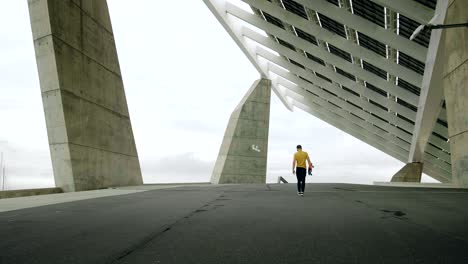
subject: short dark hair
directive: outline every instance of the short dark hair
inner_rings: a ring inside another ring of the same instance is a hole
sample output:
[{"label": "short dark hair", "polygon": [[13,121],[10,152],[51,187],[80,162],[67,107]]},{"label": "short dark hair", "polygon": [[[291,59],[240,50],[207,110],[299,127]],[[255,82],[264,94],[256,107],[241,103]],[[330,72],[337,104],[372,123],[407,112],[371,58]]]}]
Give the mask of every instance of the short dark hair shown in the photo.
[{"label": "short dark hair", "polygon": [[301,145],[297,145],[296,149],[297,148],[298,149],[302,149],[302,146]]}]

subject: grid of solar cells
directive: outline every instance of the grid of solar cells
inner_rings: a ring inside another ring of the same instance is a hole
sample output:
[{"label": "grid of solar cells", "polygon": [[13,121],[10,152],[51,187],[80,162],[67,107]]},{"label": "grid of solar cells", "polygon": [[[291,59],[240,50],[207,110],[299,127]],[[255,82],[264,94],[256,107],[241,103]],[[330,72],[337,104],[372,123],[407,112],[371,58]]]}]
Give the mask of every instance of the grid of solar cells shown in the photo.
[{"label": "grid of solar cells", "polygon": [[397,84],[398,86],[403,88],[409,91],[418,96],[420,95],[420,88],[415,86],[400,78],[398,78],[398,82]]},{"label": "grid of solar cells", "polygon": [[299,37],[317,46],[318,44],[317,39],[313,36],[309,34],[308,33],[303,31],[298,28],[295,28],[296,32],[298,36]]},{"label": "grid of solar cells", "polygon": [[283,29],[284,29],[284,27],[283,22],[279,19],[263,11],[262,12],[264,17],[266,21]]},{"label": "grid of solar cells", "polygon": [[337,67],[335,67],[337,73],[338,73],[350,79],[351,80],[356,81],[356,77],[353,75]]},{"label": "grid of solar cells", "polygon": [[366,81],[366,86],[367,88],[376,92],[385,97],[387,97],[387,92],[367,82]]},{"label": "grid of solar cells", "polygon": [[342,89],[358,97],[360,97],[360,95],[361,94],[357,93],[351,89],[348,88],[344,86],[342,86]]},{"label": "grid of solar cells", "polygon": [[[371,0],[341,0],[351,4],[353,8],[353,13],[381,27],[385,28],[385,8],[375,3]],[[328,14],[326,12],[316,14],[322,28],[343,37],[347,41],[348,34],[354,33],[351,29],[349,32],[347,26],[323,14]],[[358,44],[382,57],[387,58],[387,45],[371,37],[360,32],[356,32]],[[404,53],[398,50],[398,63],[407,68],[422,75],[424,71],[424,63],[412,57],[410,53]],[[307,20],[307,10],[304,6],[293,0],[262,0],[279,4],[288,11]],[[360,106],[348,101],[319,86],[324,91],[347,103],[364,111],[381,120],[390,124],[386,119],[378,115],[383,111],[388,111],[385,102],[380,100],[374,101],[368,98],[368,102],[381,109],[372,113]],[[415,21],[399,14],[399,34],[408,39],[418,25]],[[375,63],[373,65],[359,58],[360,54],[355,54],[362,63],[362,68],[386,80],[388,75],[386,71],[379,68],[379,64]],[[292,27],[297,36],[311,44],[319,46],[323,40],[300,29]],[[353,63],[353,54],[330,44],[325,42],[329,52],[342,58]],[[259,10],[257,14],[270,23],[284,29],[289,24],[288,20],[282,21],[276,17]],[[420,92],[420,88],[396,76],[400,87],[418,96]],[[357,77],[342,69],[346,69],[346,62],[336,62],[341,68],[331,65],[337,73],[353,81],[357,81]],[[392,125],[411,136],[412,132],[398,126],[400,122],[414,124],[411,119],[402,115],[395,113],[400,121],[391,121]],[[334,78],[329,78],[311,70],[302,63],[286,58],[291,64],[313,72],[318,77],[330,83],[335,82]],[[398,104],[412,111],[417,111],[417,107],[407,102],[408,98],[394,98]],[[430,37],[429,32],[424,32],[414,41],[427,48]],[[387,92],[367,82],[364,77],[365,86],[389,100]],[[269,34],[268,36],[291,50],[296,50],[295,46],[285,40]],[[307,52],[302,52],[306,57],[323,66],[328,66],[325,61]],[[407,0],[418,2],[431,8],[435,6],[436,0]],[[359,93],[341,85],[343,92],[359,97],[363,97]],[[338,6],[344,8],[339,0],[324,0]],[[308,83],[315,84],[307,79],[311,76],[307,75],[296,76]],[[333,100],[329,104],[339,108],[344,106],[338,101]],[[373,123],[366,118],[357,117],[364,121]],[[308,92],[320,98],[320,96],[303,88]],[[375,126],[385,132],[389,133],[381,127]],[[435,145],[441,145],[436,141]]]},{"label": "grid of solar cells", "polygon": [[295,51],[295,46],[279,38],[277,38],[278,42],[282,45],[294,51]]},{"label": "grid of solar cells", "polygon": [[417,107],[405,101],[400,98],[397,98],[397,103],[410,109],[415,112],[417,111]]},{"label": "grid of solar cells", "polygon": [[[332,83],[332,80],[316,72],[315,74],[317,74],[315,75],[327,81],[328,82]],[[325,90],[328,92],[330,91]]]},{"label": "grid of solar cells", "polygon": [[[399,34],[407,38],[411,38],[410,37],[418,26],[420,25],[419,23],[407,17],[400,14],[399,17]],[[423,45],[424,47],[428,47],[429,45],[430,40],[431,32],[430,30],[423,30],[423,31],[419,33],[417,37],[413,40],[419,44]]]},{"label": "grid of solar cells", "polygon": [[[412,136],[412,133],[399,126],[396,126],[397,130],[398,129],[402,132],[406,133],[408,135]],[[404,119],[400,117],[402,116],[400,115],[399,115],[398,112],[396,116],[400,118],[401,119]]]},{"label": "grid of solar cells", "polygon": [[[363,108],[355,104],[350,101],[347,101],[347,103],[361,110],[363,110]],[[351,114],[355,115],[352,113],[351,113]]]},{"label": "grid of solar cells", "polygon": [[304,68],[306,67],[301,64],[291,59],[289,59],[290,62],[295,65],[303,69],[306,69]]},{"label": "grid of solar cells", "polygon": [[376,53],[381,56],[386,57],[386,46],[385,44],[374,39],[366,35],[359,32],[358,31],[358,35],[359,45],[368,49]]},{"label": "grid of solar cells", "polygon": [[363,62],[363,69],[368,71],[382,78],[383,79],[387,80],[387,72],[365,61],[361,61]]},{"label": "grid of solar cells", "polygon": [[330,44],[328,44],[328,45],[330,52],[331,53],[336,55],[350,62],[352,62],[352,59],[351,54],[336,47]]},{"label": "grid of solar cells", "polygon": [[[308,83],[313,85],[313,83],[307,79],[301,76],[299,76],[299,78]],[[308,91],[311,93],[313,92]]]},{"label": "grid of solar cells", "polygon": [[[416,123],[411,120],[397,113],[397,117],[413,125]],[[408,131],[405,130],[407,133],[412,135],[412,133]],[[404,130],[403,128],[402,130]]]},{"label": "grid of solar cells", "polygon": [[308,19],[307,13],[306,12],[304,6],[292,0],[282,0],[283,4],[285,9],[298,15],[304,18],[304,19]]},{"label": "grid of solar cells", "polygon": [[339,6],[339,4],[338,0],[326,0],[326,1],[331,3],[337,6]]},{"label": "grid of solar cells", "polygon": [[345,38],[346,38],[346,33],[344,25],[324,15],[319,13],[319,17],[322,27]]},{"label": "grid of solar cells", "polygon": [[424,73],[425,65],[426,64],[422,62],[413,58],[410,56],[400,51],[399,53],[398,62],[400,64],[405,67],[414,71],[421,75],[425,74]]},{"label": "grid of solar cells", "polygon": [[432,132],[432,136],[433,135],[443,140],[443,141],[447,141],[449,139],[435,132]]},{"label": "grid of solar cells", "polygon": [[[373,113],[371,113],[371,115],[377,118],[386,123],[390,123],[387,120]],[[372,124],[376,127],[386,132],[387,132],[387,131],[380,127],[374,124]],[[376,103],[370,100],[369,102],[374,104]],[[377,104],[376,106],[378,106]]]},{"label": "grid of solar cells", "polygon": [[432,9],[435,9],[436,8],[437,0],[413,0],[428,7]]},{"label": "grid of solar cells", "polygon": [[443,126],[448,127],[448,123],[445,121],[439,118],[438,120],[437,118],[437,123],[441,124]]},{"label": "grid of solar cells", "polygon": [[307,58],[308,58],[324,66],[325,66],[325,62],[321,59],[307,52],[305,52]]},{"label": "grid of solar cells", "polygon": [[354,14],[355,14],[364,18],[382,27],[385,27],[385,14],[384,7],[373,2],[369,0],[353,0],[352,3],[353,10]]}]

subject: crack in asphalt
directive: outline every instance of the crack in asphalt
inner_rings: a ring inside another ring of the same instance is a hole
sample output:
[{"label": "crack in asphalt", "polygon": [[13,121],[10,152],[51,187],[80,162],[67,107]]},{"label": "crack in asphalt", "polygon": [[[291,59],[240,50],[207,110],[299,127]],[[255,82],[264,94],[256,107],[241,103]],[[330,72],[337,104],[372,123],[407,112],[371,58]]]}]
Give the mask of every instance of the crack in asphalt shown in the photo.
[{"label": "crack in asphalt", "polygon": [[214,203],[220,200],[230,200],[228,199],[219,199],[226,196],[222,193],[214,199],[204,204],[198,208],[192,211],[188,214],[167,225],[163,226],[162,230],[160,229],[152,233],[119,254],[107,263],[112,264],[117,264],[138,250],[146,247],[150,243],[165,233],[169,231],[176,225],[187,219],[192,217],[199,213],[209,211],[206,209],[202,209],[210,206]]},{"label": "crack in asphalt", "polygon": [[410,225],[416,226],[423,229],[430,230],[430,231],[440,235],[443,236],[466,243],[468,243],[468,240],[446,232],[434,229],[430,227],[423,224],[418,223],[405,216],[407,215],[406,213],[400,210],[394,210],[380,209],[367,203],[360,200],[353,200],[358,203],[359,203],[368,208],[373,210],[377,210],[387,215],[390,214],[389,216],[384,216],[380,218],[384,219],[391,218],[402,220],[405,224],[406,223]]}]

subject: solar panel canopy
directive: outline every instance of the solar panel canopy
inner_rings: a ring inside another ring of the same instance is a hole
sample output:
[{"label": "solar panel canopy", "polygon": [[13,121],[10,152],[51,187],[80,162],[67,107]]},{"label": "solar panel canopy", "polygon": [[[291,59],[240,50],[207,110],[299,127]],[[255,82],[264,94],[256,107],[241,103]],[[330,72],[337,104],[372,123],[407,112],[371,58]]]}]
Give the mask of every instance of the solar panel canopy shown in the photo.
[{"label": "solar panel canopy", "polygon": [[[418,117],[423,110],[421,96],[426,96],[424,78],[430,80],[427,62],[431,52],[431,32],[425,29],[413,40],[408,39],[419,25],[426,24],[434,17],[437,4],[435,0],[209,0],[203,0],[260,73],[272,81],[272,89],[288,109],[299,108],[405,163],[412,161],[414,145],[419,134],[415,135],[422,127]],[[451,182],[451,162],[445,106],[441,104],[434,106],[438,110],[427,136],[419,162],[424,162],[424,173],[442,182]]]}]

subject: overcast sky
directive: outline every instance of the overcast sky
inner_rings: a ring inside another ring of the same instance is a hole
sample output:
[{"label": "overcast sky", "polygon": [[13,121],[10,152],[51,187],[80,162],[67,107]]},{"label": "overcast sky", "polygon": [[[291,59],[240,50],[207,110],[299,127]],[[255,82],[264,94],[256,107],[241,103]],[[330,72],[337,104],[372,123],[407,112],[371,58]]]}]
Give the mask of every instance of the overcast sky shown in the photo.
[{"label": "overcast sky", "polygon": [[[136,0],[130,1],[108,0],[123,78],[136,142],[145,183],[164,182],[205,182],[209,181],[230,114],[253,82],[260,76],[201,0],[165,1]],[[0,1],[0,100],[0,151],[4,152],[7,170],[6,188],[10,189],[54,186],[49,150],[26,0],[18,1]],[[316,166],[314,177],[308,178],[308,182],[341,182],[370,184],[374,181],[387,181],[403,166],[401,162],[314,117],[298,109],[290,113],[272,92],[267,182],[275,182],[279,175],[295,182],[295,177],[290,173],[293,153],[297,144],[302,144]]]}]

